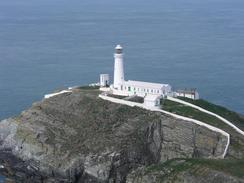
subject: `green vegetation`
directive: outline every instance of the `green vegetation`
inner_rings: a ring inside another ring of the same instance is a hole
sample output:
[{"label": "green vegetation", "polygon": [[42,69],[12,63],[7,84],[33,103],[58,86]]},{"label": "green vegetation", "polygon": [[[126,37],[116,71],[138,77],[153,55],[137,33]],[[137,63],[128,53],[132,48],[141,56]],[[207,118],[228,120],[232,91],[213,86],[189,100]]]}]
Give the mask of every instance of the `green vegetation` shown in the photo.
[{"label": "green vegetation", "polygon": [[225,118],[242,129],[244,130],[244,117],[239,114],[238,114],[235,112],[231,111],[224,107],[217,105],[211,103],[207,101],[202,99],[198,100],[194,100],[182,97],[179,97],[179,99],[180,99],[198,106],[203,108],[207,110],[217,114]]},{"label": "green vegetation", "polygon": [[243,172],[244,168],[244,160],[230,160],[226,159],[222,160],[202,159],[197,159],[194,158],[190,159],[173,159],[166,162],[155,165],[148,166],[146,169],[145,174],[155,173],[156,172],[160,172],[158,176],[160,177],[157,177],[161,180],[165,179],[167,177],[172,177],[177,174],[184,171],[190,171],[191,175],[196,175],[200,174],[205,170],[209,168],[210,169],[219,171],[238,177],[243,178],[244,176]]},{"label": "green vegetation", "polygon": [[228,125],[227,125],[217,118],[193,108],[176,102],[165,99],[161,101],[162,108],[167,111],[180,115],[194,119],[202,121],[214,126],[218,127],[222,129],[228,128],[229,129]]},{"label": "green vegetation", "polygon": [[109,97],[111,97],[119,99],[123,99],[127,96],[116,95],[112,94],[108,94]]},{"label": "green vegetation", "polygon": [[135,96],[127,100],[134,102],[140,103],[144,103],[144,98],[143,97]]},{"label": "green vegetation", "polygon": [[76,89],[86,90],[90,90],[97,89],[95,90],[99,89],[99,86],[79,86],[81,87],[77,87]]},{"label": "green vegetation", "polygon": [[191,107],[172,101],[165,99],[161,101],[161,105],[163,109],[163,110],[183,116],[198,120],[206,123],[221,129],[225,131],[231,135],[230,150],[228,154],[229,156],[239,158],[244,158],[243,152],[244,150],[244,140],[243,136],[238,133],[232,128],[223,122],[219,119],[213,116],[200,111]]},{"label": "green vegetation", "polygon": [[[83,86],[73,89],[80,92],[81,92],[81,93],[90,97],[95,97],[102,93],[99,89],[99,86]],[[86,100],[85,98],[84,100]]]}]

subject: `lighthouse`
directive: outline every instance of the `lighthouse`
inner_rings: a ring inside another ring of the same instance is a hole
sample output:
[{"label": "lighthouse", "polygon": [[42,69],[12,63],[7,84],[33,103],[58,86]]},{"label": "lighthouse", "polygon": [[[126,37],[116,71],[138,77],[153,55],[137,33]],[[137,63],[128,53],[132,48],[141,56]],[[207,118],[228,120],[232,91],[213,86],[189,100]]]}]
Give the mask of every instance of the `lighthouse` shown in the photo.
[{"label": "lighthouse", "polygon": [[114,89],[119,89],[120,91],[122,84],[123,86],[124,80],[124,72],[123,55],[123,48],[119,45],[118,45],[115,47],[114,60]]},{"label": "lighthouse", "polygon": [[119,45],[118,44],[115,48],[114,59],[114,80],[113,84],[108,87],[109,85],[109,75],[107,74],[101,74],[100,77],[100,91],[104,91],[109,93],[104,93],[104,95],[111,94],[121,96],[137,96],[145,98],[144,103],[145,101],[145,105],[150,106],[148,105],[155,106],[159,106],[160,100],[162,97],[169,96],[173,96],[173,93],[170,85],[168,84],[154,83],[141,81],[129,80],[126,81],[124,77],[124,73],[123,52],[123,48]]}]

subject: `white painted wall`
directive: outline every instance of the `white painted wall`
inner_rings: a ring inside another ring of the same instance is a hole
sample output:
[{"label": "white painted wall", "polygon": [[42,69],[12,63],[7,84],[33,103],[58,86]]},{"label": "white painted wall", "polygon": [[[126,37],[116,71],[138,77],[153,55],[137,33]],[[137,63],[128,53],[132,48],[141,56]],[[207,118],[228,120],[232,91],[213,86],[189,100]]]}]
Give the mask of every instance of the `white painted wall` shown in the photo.
[{"label": "white painted wall", "polygon": [[105,86],[109,84],[109,74],[100,74],[100,86],[104,87]]},{"label": "white painted wall", "polygon": [[62,90],[62,91],[55,93],[47,94],[43,97],[46,99],[59,95],[65,93],[72,93],[72,91],[70,90]]},{"label": "white painted wall", "polygon": [[[126,81],[124,81],[124,83],[117,89],[119,90],[114,90],[113,94],[118,94],[122,95],[127,96],[137,95],[141,97],[145,97],[145,96],[150,94],[151,95],[159,95],[163,96],[168,95],[171,93],[171,86],[169,85],[161,87],[146,87],[134,85],[131,84]],[[130,87],[130,92],[129,90]]]},{"label": "white painted wall", "polygon": [[184,97],[189,98],[194,100],[198,100],[199,99],[199,95],[198,92],[195,92],[195,94],[185,93],[181,92],[177,92],[175,93],[177,97],[179,96],[180,97]]},{"label": "white painted wall", "polygon": [[[123,57],[123,53],[117,54],[119,53],[115,53],[114,56],[114,82],[113,84],[114,88],[119,89],[122,84],[123,84],[124,80],[124,70]],[[121,49],[122,51],[122,47],[119,45],[117,45],[115,49],[116,50]]]},{"label": "white painted wall", "polygon": [[151,99],[147,97],[145,97],[144,100],[144,105],[148,107],[159,107],[160,105],[160,97],[154,98],[156,99]]}]

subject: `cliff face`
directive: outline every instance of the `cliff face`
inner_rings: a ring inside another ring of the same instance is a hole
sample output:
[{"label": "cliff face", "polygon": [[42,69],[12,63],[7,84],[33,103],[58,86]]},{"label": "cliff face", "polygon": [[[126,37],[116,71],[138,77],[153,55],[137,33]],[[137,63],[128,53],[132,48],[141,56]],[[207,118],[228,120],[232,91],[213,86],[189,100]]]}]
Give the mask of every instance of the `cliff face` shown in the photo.
[{"label": "cliff face", "polygon": [[244,179],[229,174],[223,171],[224,167],[219,167],[220,171],[213,168],[214,163],[208,160],[184,159],[175,159],[165,163],[149,166],[143,166],[138,168],[130,173],[127,177],[126,183],[157,183],[161,182],[174,183],[204,183],[208,182],[219,183],[243,183]]},{"label": "cliff face", "polygon": [[[4,170],[5,174],[11,174],[21,180],[35,180],[35,182],[49,181],[80,182],[126,182],[128,173],[136,168],[166,161],[173,158],[218,158],[223,154],[226,144],[227,138],[219,133],[210,130],[187,121],[184,121],[167,116],[160,113],[152,112],[138,108],[115,104],[98,98],[98,90],[75,89],[72,93],[62,94],[33,104],[31,108],[23,112],[18,117],[0,121],[0,140],[1,150],[5,155],[0,156],[0,159],[4,159],[4,164],[10,168]],[[26,176],[30,171],[32,176]],[[12,155],[17,161],[13,161]],[[22,172],[17,174],[13,172]]]}]

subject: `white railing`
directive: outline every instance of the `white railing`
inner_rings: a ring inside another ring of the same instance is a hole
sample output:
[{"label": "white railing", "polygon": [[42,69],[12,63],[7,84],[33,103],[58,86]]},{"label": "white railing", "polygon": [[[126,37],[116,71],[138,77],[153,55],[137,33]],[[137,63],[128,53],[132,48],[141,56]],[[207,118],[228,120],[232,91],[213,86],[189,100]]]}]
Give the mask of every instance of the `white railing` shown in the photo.
[{"label": "white railing", "polygon": [[47,99],[55,96],[61,94],[66,93],[70,93],[73,91],[69,90],[62,90],[62,91],[55,93],[48,94],[44,95],[44,98]]}]

